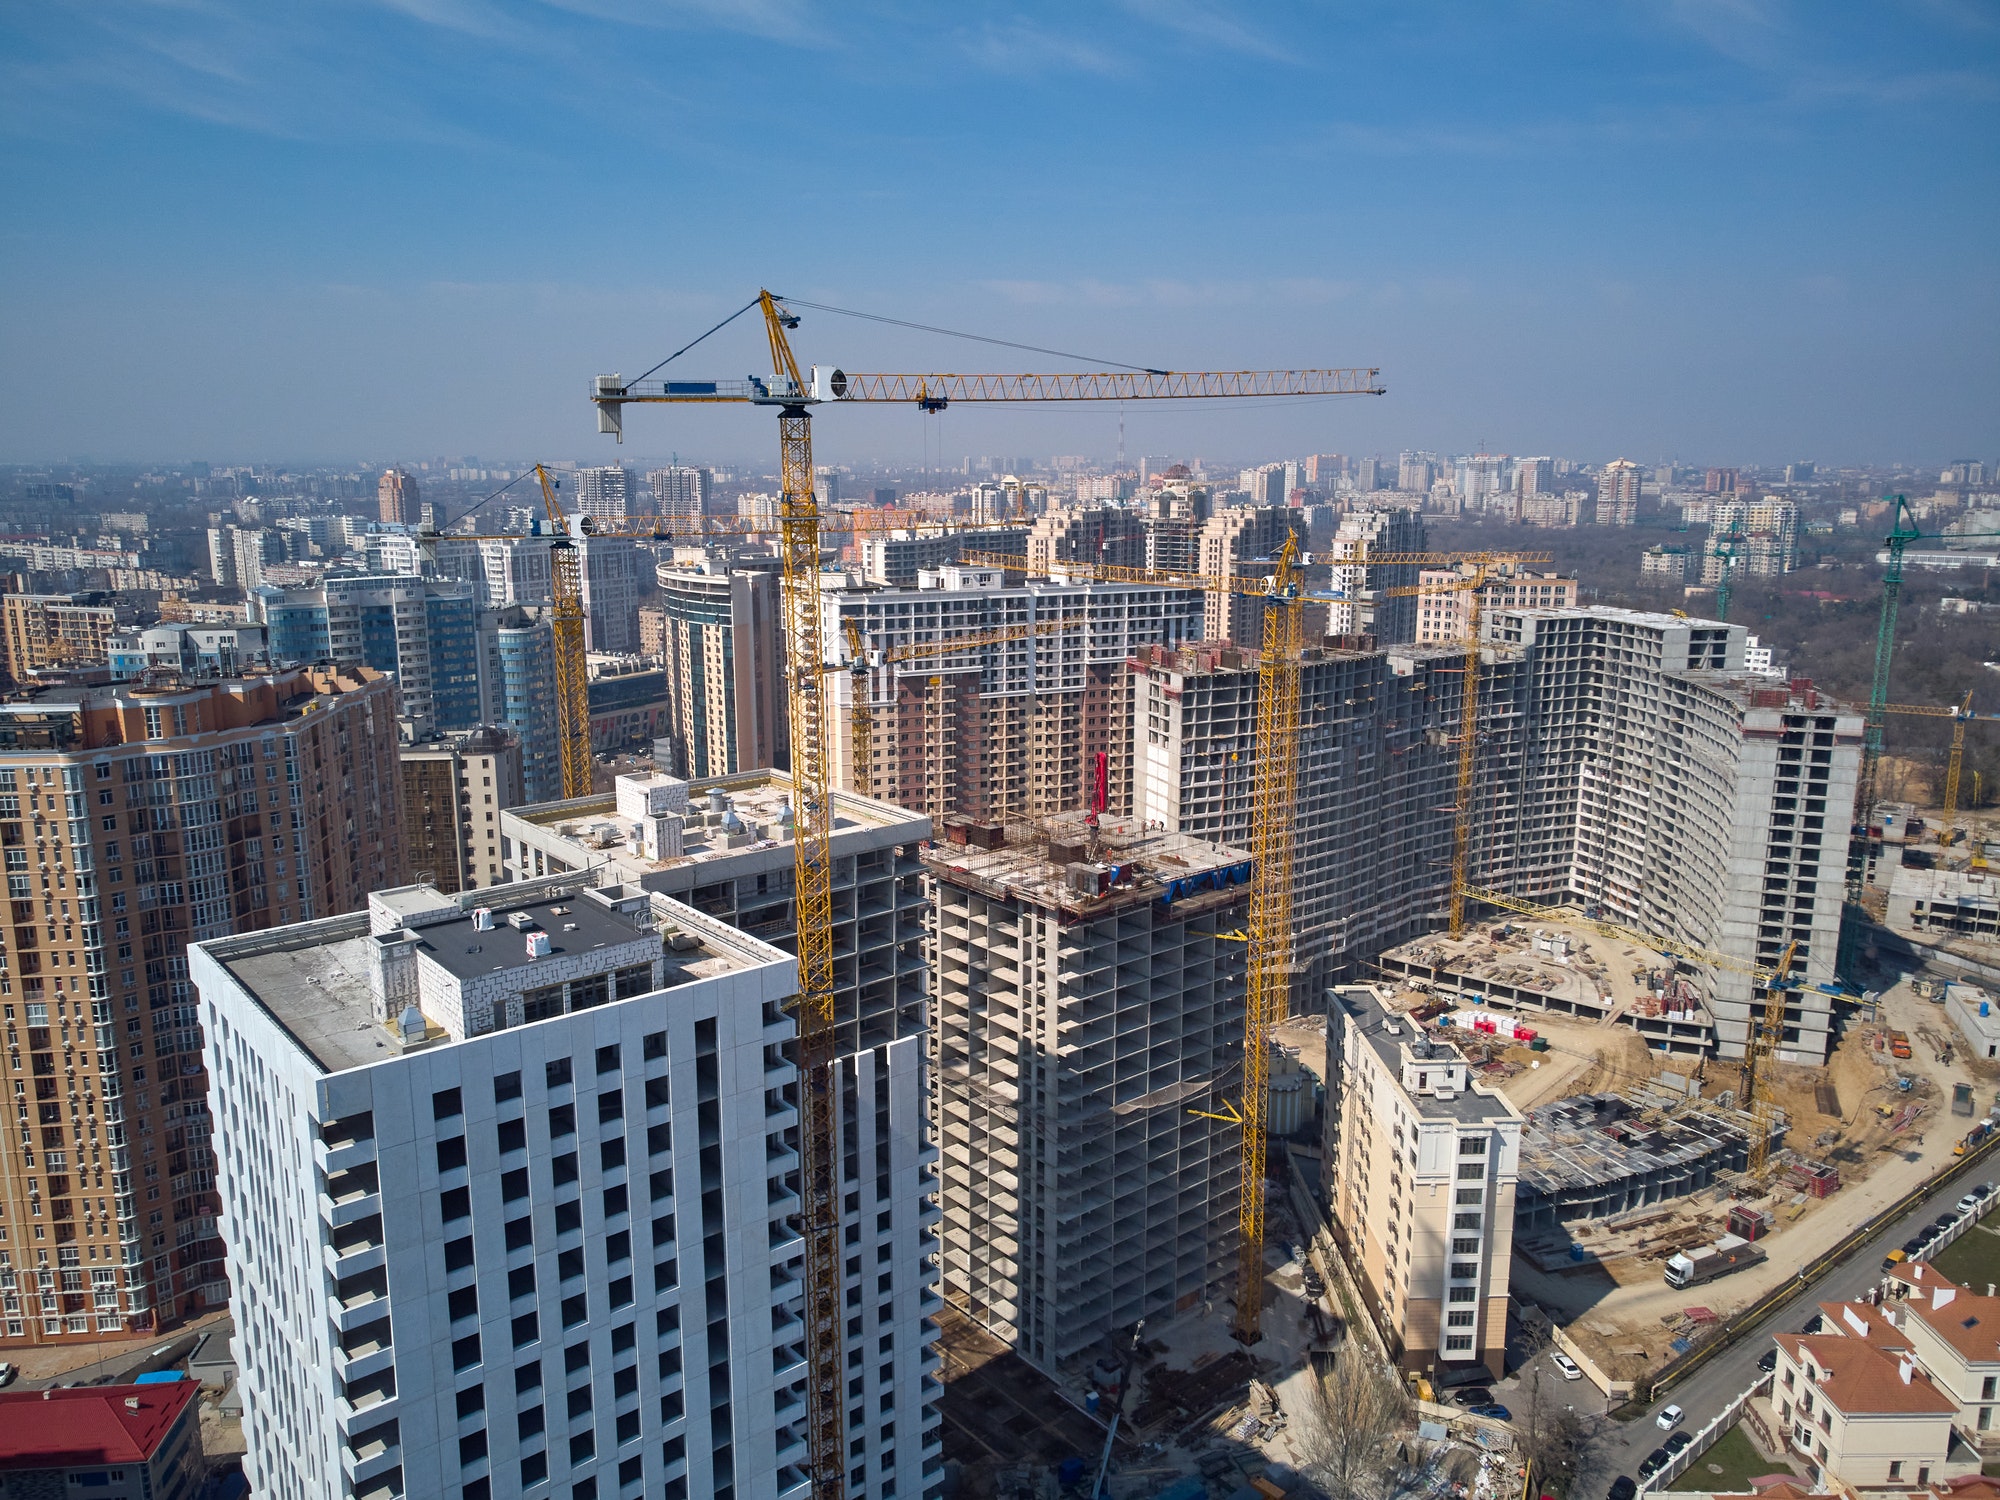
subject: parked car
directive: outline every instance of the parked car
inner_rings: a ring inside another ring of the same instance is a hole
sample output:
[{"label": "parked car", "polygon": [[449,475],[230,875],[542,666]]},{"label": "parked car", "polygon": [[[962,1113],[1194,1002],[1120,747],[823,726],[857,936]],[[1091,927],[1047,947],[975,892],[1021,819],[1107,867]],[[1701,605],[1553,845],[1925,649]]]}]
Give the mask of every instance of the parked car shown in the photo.
[{"label": "parked car", "polygon": [[1505,1405],[1494,1402],[1472,1409],[1472,1415],[1496,1421],[1504,1422],[1511,1420],[1511,1412]]},{"label": "parked car", "polygon": [[1640,1481],[1648,1480],[1670,1461],[1671,1455],[1662,1447],[1654,1450],[1642,1461],[1637,1471]]},{"label": "parked car", "polygon": [[1961,1216],[1971,1213],[1978,1208],[1982,1200],[1975,1192],[1968,1192],[1956,1203],[1956,1211]]},{"label": "parked car", "polygon": [[1493,1395],[1489,1388],[1480,1386],[1459,1389],[1451,1394],[1453,1403],[1463,1408],[1475,1408],[1493,1403]]},{"label": "parked car", "polygon": [[1761,1372],[1770,1373],[1774,1371],[1777,1363],[1778,1353],[1776,1348],[1767,1349],[1758,1361],[1756,1366]]},{"label": "parked car", "polygon": [[1584,1373],[1574,1359],[1561,1352],[1554,1352],[1550,1358],[1565,1380],[1579,1380]]},{"label": "parked car", "polygon": [[1685,1431],[1677,1431],[1669,1438],[1664,1446],[1669,1455],[1677,1455],[1688,1447],[1692,1441],[1691,1435]]},{"label": "parked car", "polygon": [[1684,1410],[1676,1404],[1669,1404],[1656,1416],[1656,1424],[1659,1428],[1670,1431],[1679,1426],[1684,1419]]},{"label": "parked car", "polygon": [[0,1362],[0,1388],[11,1384],[18,1378],[19,1372],[18,1367],[12,1363]]},{"label": "parked car", "polygon": [[1941,1215],[1928,1226],[1930,1232],[1934,1234],[1940,1234],[1954,1225],[1957,1221],[1957,1216],[1952,1214]]},{"label": "parked car", "polygon": [[1634,1500],[1637,1490],[1636,1482],[1629,1476],[1620,1475],[1614,1480],[1607,1493],[1606,1500]]},{"label": "parked car", "polygon": [[1982,1202],[1993,1194],[1995,1190],[1995,1184],[1989,1182],[1976,1185],[1971,1191],[1971,1195],[1976,1197]]},{"label": "parked car", "polygon": [[1920,1236],[1906,1241],[1901,1248],[1904,1258],[1908,1259],[1920,1253],[1927,1246],[1927,1241]]}]

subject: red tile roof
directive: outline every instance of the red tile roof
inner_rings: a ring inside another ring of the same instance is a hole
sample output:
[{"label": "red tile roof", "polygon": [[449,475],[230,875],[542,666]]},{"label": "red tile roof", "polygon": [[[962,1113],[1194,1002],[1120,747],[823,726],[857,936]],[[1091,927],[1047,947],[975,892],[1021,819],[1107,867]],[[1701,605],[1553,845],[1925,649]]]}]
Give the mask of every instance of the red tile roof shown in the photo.
[{"label": "red tile roof", "polygon": [[1937,1387],[1914,1363],[1858,1337],[1830,1335],[1793,1336],[1786,1341],[1792,1349],[1806,1352],[1814,1368],[1828,1372],[1811,1384],[1843,1415],[1949,1415],[1958,1412],[1958,1402]]},{"label": "red tile roof", "polygon": [[1913,1293],[1900,1304],[1906,1316],[1922,1322],[1969,1363],[1989,1363],[2000,1361],[2000,1297],[1974,1296],[1948,1284],[1931,1290]]},{"label": "red tile roof", "polygon": [[90,1387],[0,1394],[0,1470],[30,1470],[102,1463],[142,1463],[150,1460],[196,1395],[199,1384],[189,1379],[172,1384]]}]

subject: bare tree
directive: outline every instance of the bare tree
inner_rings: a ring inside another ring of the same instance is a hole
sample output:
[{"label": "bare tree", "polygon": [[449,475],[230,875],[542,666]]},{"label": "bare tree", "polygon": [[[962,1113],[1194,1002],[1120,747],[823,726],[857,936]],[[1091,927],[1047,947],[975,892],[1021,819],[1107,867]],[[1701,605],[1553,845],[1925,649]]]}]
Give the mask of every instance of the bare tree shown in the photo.
[{"label": "bare tree", "polygon": [[1373,1364],[1352,1339],[1341,1344],[1329,1365],[1307,1384],[1305,1410],[1294,1413],[1294,1444],[1301,1471],[1333,1500],[1396,1500],[1415,1491],[1432,1455],[1418,1452],[1406,1435],[1413,1409],[1401,1385],[1391,1372]]},{"label": "bare tree", "polygon": [[1531,1464],[1538,1491],[1567,1494],[1591,1447],[1603,1435],[1604,1423],[1602,1417],[1578,1412],[1573,1404],[1562,1401],[1558,1389],[1545,1390],[1539,1361],[1529,1374],[1520,1410],[1514,1419],[1520,1454]]}]

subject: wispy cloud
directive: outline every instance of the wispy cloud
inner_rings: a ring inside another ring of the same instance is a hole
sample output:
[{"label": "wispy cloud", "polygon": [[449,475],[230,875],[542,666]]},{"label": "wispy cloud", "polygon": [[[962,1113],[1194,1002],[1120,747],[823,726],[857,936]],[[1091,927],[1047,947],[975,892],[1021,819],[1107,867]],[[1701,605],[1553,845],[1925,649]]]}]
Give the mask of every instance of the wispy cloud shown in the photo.
[{"label": "wispy cloud", "polygon": [[1245,21],[1237,11],[1196,0],[1118,0],[1124,10],[1140,20],[1173,33],[1193,44],[1265,60],[1292,63],[1303,60],[1294,52],[1287,49]]},{"label": "wispy cloud", "polygon": [[987,20],[978,27],[959,32],[959,44],[965,55],[978,65],[992,71],[1032,77],[1053,72],[1078,72],[1110,75],[1124,70],[1124,60],[1073,34],[1057,31],[1018,15],[1003,21]]},{"label": "wispy cloud", "polygon": [[[1865,8],[1870,19],[1889,23],[1884,33],[1851,23],[1843,28],[1840,15],[1816,3],[1801,11],[1795,0],[1672,0],[1665,13],[1670,22],[1737,66],[1766,78],[1779,93],[1780,102],[1812,107],[1854,102],[1884,106],[1959,101],[1988,101],[2000,96],[2000,78],[1991,67],[1965,66],[1941,47],[1924,48],[1920,28],[1908,28],[1906,17],[1874,17],[1874,7]],[[1933,21],[1947,21],[1957,30],[1992,30],[1998,13],[1956,0],[1914,0],[1911,7]],[[1923,50],[1924,62],[1915,64],[1898,54],[1914,47]],[[1902,45],[1884,45],[1885,35]]]}]

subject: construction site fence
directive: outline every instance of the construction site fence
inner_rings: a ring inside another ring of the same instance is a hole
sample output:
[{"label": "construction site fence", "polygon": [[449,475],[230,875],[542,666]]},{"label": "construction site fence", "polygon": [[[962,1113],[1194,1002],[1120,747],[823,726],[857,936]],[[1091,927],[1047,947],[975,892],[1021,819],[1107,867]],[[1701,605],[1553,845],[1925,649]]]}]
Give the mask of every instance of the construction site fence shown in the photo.
[{"label": "construction site fence", "polygon": [[1749,1402],[1774,1379],[1774,1374],[1759,1375],[1755,1383],[1734,1397],[1717,1416],[1692,1435],[1691,1443],[1658,1471],[1639,1486],[1640,1493],[1664,1488],[1686,1471],[1733,1426]]},{"label": "construction site fence", "polygon": [[[1984,1164],[2000,1141],[1997,1133],[1854,1229],[1790,1279],[1729,1320],[1723,1329],[1713,1338],[1662,1368],[1648,1383],[1635,1388],[1634,1399],[1610,1413],[1617,1420],[1628,1420],[1642,1413],[1681,1381],[1738,1341],[1756,1332],[1760,1324],[1808,1291],[1814,1281],[1928,1197]],[[1927,1258],[1978,1220],[1975,1212],[1923,1253]]]}]

